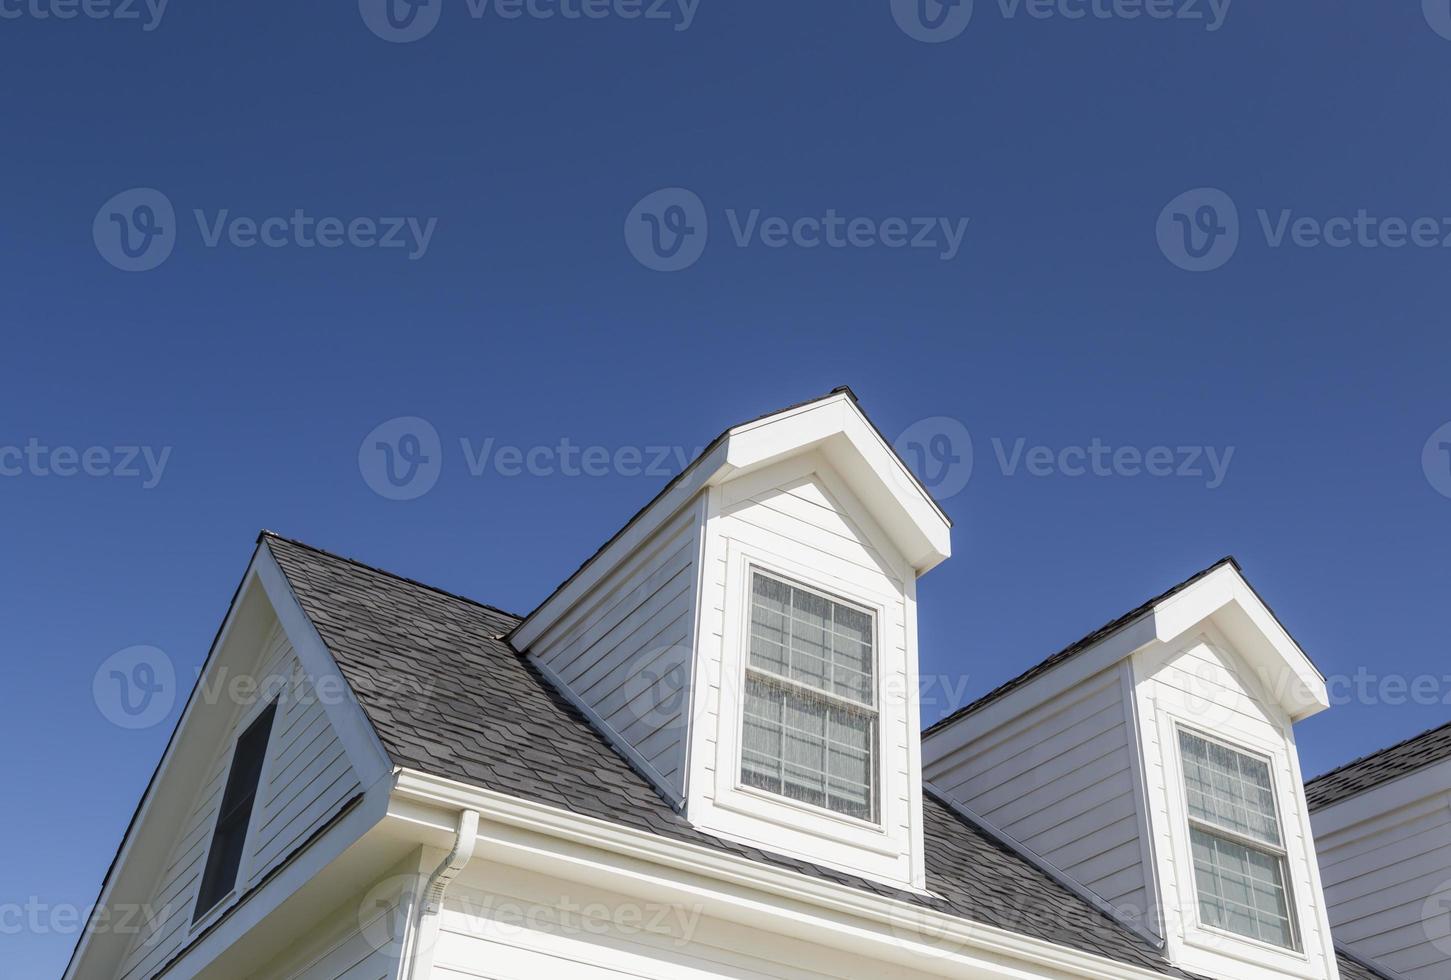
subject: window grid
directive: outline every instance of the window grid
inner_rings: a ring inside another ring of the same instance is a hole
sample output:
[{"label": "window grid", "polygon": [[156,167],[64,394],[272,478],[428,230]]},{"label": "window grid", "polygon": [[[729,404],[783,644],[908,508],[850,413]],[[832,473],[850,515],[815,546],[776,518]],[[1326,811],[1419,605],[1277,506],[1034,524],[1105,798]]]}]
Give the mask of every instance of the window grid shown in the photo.
[{"label": "window grid", "polygon": [[1291,911],[1291,895],[1287,880],[1287,865],[1269,765],[1263,760],[1181,729],[1179,739],[1184,771],[1194,869],[1202,923],[1281,948],[1296,949],[1298,941]]},{"label": "window grid", "polygon": [[866,821],[876,820],[876,730],[873,615],[755,571],[751,572],[751,622],[745,696],[741,773],[743,784]]}]

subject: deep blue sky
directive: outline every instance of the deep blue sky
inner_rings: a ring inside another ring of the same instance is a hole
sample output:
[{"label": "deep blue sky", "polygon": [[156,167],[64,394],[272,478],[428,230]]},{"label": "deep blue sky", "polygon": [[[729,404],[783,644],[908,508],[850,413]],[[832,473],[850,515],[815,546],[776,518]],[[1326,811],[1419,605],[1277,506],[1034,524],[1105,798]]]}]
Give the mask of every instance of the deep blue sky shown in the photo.
[{"label": "deep blue sky", "polygon": [[[1198,21],[1008,17],[986,0],[958,39],[925,45],[897,28],[887,0],[702,1],[687,31],[659,21],[474,20],[453,0],[429,37],[402,45],[379,40],[350,3],[171,4],[155,31],[133,22],[39,19],[3,0],[0,34],[3,369],[0,446],[172,447],[158,487],[113,477],[0,476],[0,623],[5,628],[0,714],[9,788],[0,815],[1,905],[49,908],[89,903],[178,713],[141,732],[111,726],[92,700],[91,677],[110,654],[139,643],[161,648],[190,682],[263,526],[516,611],[527,611],[660,487],[663,477],[469,477],[458,442],[696,447],[731,423],[847,383],[891,437],[924,417],[955,417],[973,434],[972,482],[944,503],[956,522],[955,557],[921,583],[923,673],[968,677],[965,695],[978,693],[1230,551],[1326,673],[1447,674],[1451,508],[1421,464],[1426,440],[1451,418],[1447,379],[1451,249],[1269,247],[1257,216],[1451,216],[1445,93],[1451,85],[1451,43],[1431,29],[1418,1],[1234,3],[1217,32]],[[426,255],[414,261],[398,250],[205,247],[192,210],[263,218],[302,210],[310,216],[438,218]],[[960,254],[946,262],[930,250],[735,247],[726,210],[742,215],[971,218]],[[1222,487],[1189,478],[1004,475],[993,447],[1024,445],[1234,448]],[[1451,706],[1371,700],[1339,707],[1298,729],[1307,774],[1451,719]],[[427,418],[446,448],[438,486],[416,501],[383,500],[360,475],[358,447],[372,427],[399,415]],[[632,259],[622,228],[637,200],[668,186],[698,194],[711,223],[705,254],[684,272],[653,272]],[[177,210],[175,252],[152,272],[122,273],[98,253],[91,225],[106,200],[136,186],[160,189]],[[1195,274],[1171,265],[1155,241],[1161,210],[1180,193],[1221,188],[1240,209],[1239,251],[1219,270]],[[58,976],[75,938],[72,930],[0,932],[10,976]]]}]

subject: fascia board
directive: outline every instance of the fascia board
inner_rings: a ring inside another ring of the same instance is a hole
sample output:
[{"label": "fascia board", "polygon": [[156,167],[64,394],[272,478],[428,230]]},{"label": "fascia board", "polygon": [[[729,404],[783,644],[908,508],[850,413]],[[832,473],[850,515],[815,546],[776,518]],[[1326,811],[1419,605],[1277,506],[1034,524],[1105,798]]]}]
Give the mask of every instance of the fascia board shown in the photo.
[{"label": "fascia board", "polygon": [[[392,768],[392,762],[379,737],[312,621],[302,608],[290,583],[268,547],[263,547],[254,564],[254,572],[298,658],[312,682],[332,728],[342,743],[362,785],[369,786]],[[346,697],[330,696],[329,691],[346,692]]]},{"label": "fascia board", "polygon": [[[247,605],[253,589],[257,587],[254,571],[262,548],[259,543],[250,560],[206,657],[185,706],[127,830],[91,914],[92,918],[119,899],[118,889],[124,889],[128,882],[128,864],[137,847],[156,800],[181,753],[192,748],[189,740],[184,738],[203,699],[199,695],[219,652],[225,649],[241,610]],[[89,919],[61,980],[71,980],[95,974],[85,970],[88,956],[97,946],[123,942],[113,932],[89,928]]]},{"label": "fascia board", "polygon": [[[732,430],[727,441],[730,478],[741,476],[791,455],[819,448],[889,535],[920,576],[951,556],[951,525],[943,513],[849,397],[839,396]],[[713,483],[724,482],[725,477],[717,474]]]},{"label": "fascia board", "polygon": [[830,881],[812,878],[735,855],[407,769],[401,771],[393,794],[422,840],[434,840],[447,824],[445,812],[436,828],[421,823],[417,803],[443,810],[476,809],[483,819],[480,855],[491,860],[567,866],[574,874],[588,873],[626,879],[658,896],[667,892],[686,895],[709,911],[738,920],[756,921],[777,932],[860,952],[865,956],[972,980],[1032,980],[1046,976],[1095,980],[1165,980],[1162,973],[1114,961]]},{"label": "fascia board", "polygon": [[[1225,632],[1262,671],[1269,694],[1275,697],[1293,721],[1300,721],[1330,707],[1325,679],[1240,574],[1227,564],[1200,581],[1158,604],[1153,611],[1156,633],[1161,643],[1171,643],[1206,619],[1216,618]],[[1282,670],[1289,670],[1294,682],[1285,683]],[[1238,620],[1251,629],[1242,629]]]},{"label": "fascia board", "polygon": [[703,488],[730,470],[726,460],[728,440],[719,441],[678,476],[660,495],[638,514],[595,555],[511,632],[509,639],[516,649],[527,651],[553,624],[641,543],[683,507]]}]

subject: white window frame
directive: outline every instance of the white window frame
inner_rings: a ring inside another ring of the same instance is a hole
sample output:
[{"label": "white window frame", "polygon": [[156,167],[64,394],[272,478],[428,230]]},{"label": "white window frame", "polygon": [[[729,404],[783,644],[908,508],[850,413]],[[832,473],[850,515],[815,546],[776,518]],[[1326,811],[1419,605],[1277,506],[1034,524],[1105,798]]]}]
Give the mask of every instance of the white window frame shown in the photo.
[{"label": "white window frame", "polygon": [[[801,809],[813,814],[876,830],[884,829],[886,803],[884,789],[884,713],[881,668],[882,612],[876,606],[842,594],[840,589],[824,587],[780,571],[758,560],[748,559],[745,563],[744,621],[741,632],[739,706],[736,712],[736,761],[733,769],[734,791]],[[872,819],[868,820],[744,783],[746,685],[753,674],[789,692],[800,692],[871,718]],[[868,705],[750,665],[752,608],[754,603],[754,579],[757,575],[866,614],[871,618],[871,701]]]},{"label": "white window frame", "polygon": [[[288,699],[282,695],[258,699],[244,711],[233,726],[224,750],[227,758],[219,788],[223,796],[235,762],[238,739],[271,704],[277,708],[264,750],[253,807],[249,816],[236,878],[230,891],[224,895],[210,908],[189,924],[188,937],[194,937],[208,928],[246,892],[255,873],[255,855],[252,849],[264,806],[262,795],[267,786],[276,753],[276,743]],[[190,908],[194,910],[200,895],[200,889],[215,838],[216,826],[221,814],[219,795],[217,811],[208,825],[207,846],[202,854],[195,885],[189,890]]]},{"label": "white window frame", "polygon": [[[1282,955],[1304,956],[1304,937],[1294,887],[1292,857],[1289,850],[1289,832],[1285,822],[1276,772],[1276,760],[1272,755],[1176,720],[1172,725],[1173,750],[1177,764],[1178,793],[1184,822],[1194,922],[1198,930],[1233,941],[1245,943]],[[1203,918],[1197,868],[1193,853],[1192,832],[1196,829],[1208,835],[1273,856],[1280,861],[1292,946],[1282,946],[1205,922]],[[1277,846],[1196,818],[1192,814],[1189,799],[1187,771],[1181,739],[1183,733],[1261,762],[1267,767],[1280,842]]]}]

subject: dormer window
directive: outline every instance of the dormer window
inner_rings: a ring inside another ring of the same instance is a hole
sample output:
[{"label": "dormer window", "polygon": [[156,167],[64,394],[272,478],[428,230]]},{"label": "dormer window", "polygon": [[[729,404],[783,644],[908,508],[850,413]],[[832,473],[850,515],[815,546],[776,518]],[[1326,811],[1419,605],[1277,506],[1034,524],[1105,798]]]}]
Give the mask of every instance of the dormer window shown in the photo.
[{"label": "dormer window", "polygon": [[1179,738],[1186,787],[1195,879],[1202,925],[1282,948],[1298,948],[1288,884],[1287,860],[1269,761],[1182,729]]},{"label": "dormer window", "polygon": [[874,614],[846,602],[780,580],[753,569],[748,657],[746,667],[741,778],[742,784],[874,824],[877,820],[877,718]]}]

